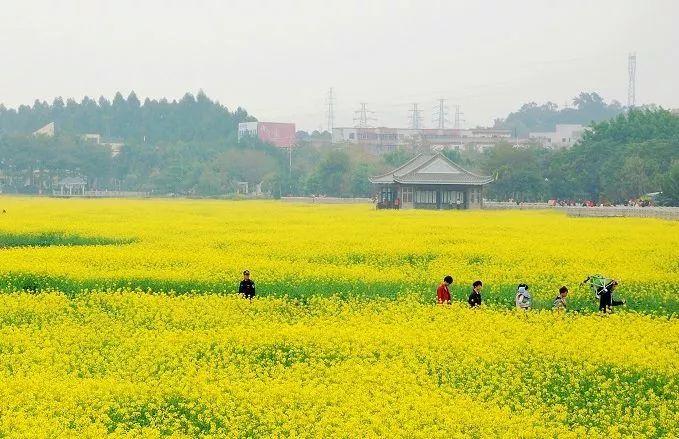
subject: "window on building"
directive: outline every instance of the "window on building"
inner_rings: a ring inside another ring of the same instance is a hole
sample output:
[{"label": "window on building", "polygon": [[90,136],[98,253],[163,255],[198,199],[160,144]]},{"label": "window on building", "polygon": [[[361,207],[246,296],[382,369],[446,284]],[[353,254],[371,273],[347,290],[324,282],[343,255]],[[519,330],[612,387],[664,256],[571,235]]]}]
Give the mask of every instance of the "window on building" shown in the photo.
[{"label": "window on building", "polygon": [[441,202],[444,204],[448,204],[452,202],[452,199],[454,191],[442,191],[441,196]]},{"label": "window on building", "polygon": [[351,140],[355,139],[355,133],[350,133],[349,135],[349,139],[353,139]]},{"label": "window on building", "polygon": [[409,203],[413,202],[413,188],[411,187],[403,187],[402,192],[402,202],[405,203]]},{"label": "window on building", "polygon": [[444,204],[459,204],[463,203],[463,199],[464,197],[463,192],[459,191],[442,191],[442,197],[441,202]]},{"label": "window on building", "polygon": [[436,204],[436,191],[427,191],[419,190],[414,192],[414,202],[422,204]]}]

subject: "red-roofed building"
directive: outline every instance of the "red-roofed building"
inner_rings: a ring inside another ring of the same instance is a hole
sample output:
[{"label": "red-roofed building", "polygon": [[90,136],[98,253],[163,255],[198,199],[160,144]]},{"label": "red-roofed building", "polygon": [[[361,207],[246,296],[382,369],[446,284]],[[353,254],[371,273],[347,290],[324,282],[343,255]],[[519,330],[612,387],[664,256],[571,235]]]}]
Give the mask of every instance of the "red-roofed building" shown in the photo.
[{"label": "red-roofed building", "polygon": [[239,123],[238,134],[239,141],[246,136],[256,137],[265,142],[270,143],[278,147],[287,148],[294,146],[296,139],[296,128],[294,123],[262,122],[246,122],[244,123]]}]

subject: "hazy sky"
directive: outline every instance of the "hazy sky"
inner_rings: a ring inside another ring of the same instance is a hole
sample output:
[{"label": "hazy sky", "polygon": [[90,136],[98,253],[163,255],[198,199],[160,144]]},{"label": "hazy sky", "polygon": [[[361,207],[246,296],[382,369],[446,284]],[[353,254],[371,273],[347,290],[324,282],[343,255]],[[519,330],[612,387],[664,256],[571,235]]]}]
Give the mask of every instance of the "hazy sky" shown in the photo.
[{"label": "hazy sky", "polygon": [[580,91],[597,91],[606,99],[627,100],[627,57],[630,50],[637,53],[637,104],[656,103],[666,107],[679,107],[679,0],[463,1],[182,1],[52,1],[0,0],[0,102],[13,107],[39,99],[111,95],[120,90],[125,96],[133,89],[139,97],[174,98],[201,89],[230,108],[242,106],[261,120],[297,122],[298,128],[311,129],[326,128],[326,93],[333,86],[337,98],[335,126],[352,125],[355,110],[365,101],[383,126],[408,126],[408,110],[413,102],[421,104],[425,126],[432,126],[432,110],[438,98],[447,98],[452,113],[454,104],[460,104],[467,127],[489,124],[528,101],[565,103]]}]

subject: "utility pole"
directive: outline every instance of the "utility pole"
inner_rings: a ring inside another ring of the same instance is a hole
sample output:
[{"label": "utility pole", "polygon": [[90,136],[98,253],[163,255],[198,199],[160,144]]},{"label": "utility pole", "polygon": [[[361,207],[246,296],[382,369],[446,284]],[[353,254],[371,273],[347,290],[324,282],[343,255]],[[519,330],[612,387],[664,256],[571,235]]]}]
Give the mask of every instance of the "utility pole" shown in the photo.
[{"label": "utility pole", "polygon": [[369,116],[375,113],[367,109],[367,103],[360,103],[361,106],[360,109],[355,111],[356,117],[354,117],[355,126],[361,128],[366,128],[370,127],[369,122],[372,121],[376,121],[376,118]]},{"label": "utility pole", "polygon": [[461,117],[465,114],[461,112],[460,111],[460,105],[455,105],[455,111],[454,128],[456,129],[460,129],[461,127],[461,122],[465,122],[465,120]]},{"label": "utility pole", "polygon": [[438,129],[445,129],[445,123],[448,122],[447,115],[448,117],[448,109],[445,103],[445,99],[442,98],[438,100],[439,104],[437,109],[435,109],[435,117],[434,121],[436,124]]},{"label": "utility pole", "polygon": [[410,112],[410,127],[413,129],[418,129],[422,128],[422,119],[421,112],[423,111],[418,108],[418,103],[413,103]]},{"label": "utility pole", "polygon": [[327,103],[328,107],[327,112],[327,128],[328,132],[332,135],[332,131],[334,127],[334,113],[335,99],[333,95],[333,90],[331,87],[328,92],[327,99]]},{"label": "utility pole", "polygon": [[635,105],[635,90],[636,68],[636,53],[629,53],[628,60],[628,72],[629,76],[628,91],[628,99],[627,104],[628,108],[633,108]]}]

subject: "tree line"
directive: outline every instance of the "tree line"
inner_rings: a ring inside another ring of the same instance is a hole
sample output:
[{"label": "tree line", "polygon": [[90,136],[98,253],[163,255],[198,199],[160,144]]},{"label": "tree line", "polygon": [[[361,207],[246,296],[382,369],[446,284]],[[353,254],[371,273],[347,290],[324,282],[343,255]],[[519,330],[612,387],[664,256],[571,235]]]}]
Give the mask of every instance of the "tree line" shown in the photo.
[{"label": "tree line", "polygon": [[621,113],[612,119],[592,124],[579,142],[569,149],[555,150],[544,149],[536,146],[517,149],[508,144],[499,146],[489,151],[484,158],[482,167],[497,179],[489,188],[489,194],[492,198],[531,201],[543,201],[547,199],[584,200],[607,203],[623,203],[652,192],[662,192],[658,202],[679,206],[679,117],[669,111],[658,108],[640,108]]},{"label": "tree line", "polygon": [[582,92],[571,100],[571,105],[560,107],[554,102],[547,102],[540,105],[534,102],[526,103],[517,111],[510,113],[505,119],[496,119],[494,123],[495,128],[511,130],[520,137],[527,137],[530,132],[553,132],[557,124],[578,124],[587,126],[593,123],[608,120],[622,113],[625,109],[619,102],[614,100],[608,104],[597,92]]},{"label": "tree line", "polygon": [[[32,105],[10,110],[0,104],[0,189],[6,193],[49,193],[64,176],[85,176],[89,188],[151,192],[160,195],[222,196],[235,193],[239,182],[247,182],[253,187],[260,184],[263,191],[274,196],[323,194],[337,196],[371,196],[373,189],[367,177],[400,165],[417,153],[415,148],[402,148],[378,157],[371,156],[355,145],[331,145],[328,132],[298,133],[298,144],[291,153],[253,138],[237,141],[237,123],[256,120],[242,108],[232,111],[200,92],[195,95],[188,93],[178,101],[146,99],[142,104],[133,92],[125,98],[118,92],[111,101],[101,97],[96,101],[86,97],[80,102],[58,98],[51,103],[37,101]],[[606,104],[595,92],[578,95],[573,108],[556,110],[553,104],[528,104],[496,124],[506,127],[520,122],[527,130],[553,130],[556,123],[582,122],[586,117],[594,120],[581,141],[570,149],[553,150],[534,145],[518,148],[511,144],[501,144],[482,153],[446,151],[447,156],[471,170],[496,177],[485,193],[489,198],[503,200],[543,201],[551,198],[616,202],[622,202],[649,192],[663,192],[663,202],[679,204],[679,118],[665,110],[656,108],[623,110],[618,103]],[[125,143],[119,154],[113,158],[108,147],[83,139],[84,133],[98,133],[105,139]],[[55,137],[32,136],[32,132],[53,120],[57,128]]]}]

